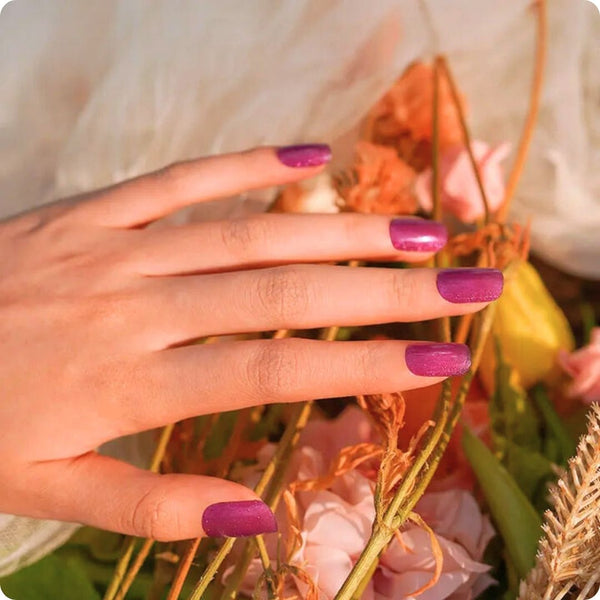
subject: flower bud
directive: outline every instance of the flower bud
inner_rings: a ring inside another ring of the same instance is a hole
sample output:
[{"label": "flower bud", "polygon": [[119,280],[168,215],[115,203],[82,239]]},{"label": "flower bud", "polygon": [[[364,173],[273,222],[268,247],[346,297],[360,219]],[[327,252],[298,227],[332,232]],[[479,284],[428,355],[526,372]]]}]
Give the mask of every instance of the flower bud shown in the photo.
[{"label": "flower bud", "polygon": [[492,330],[485,346],[479,371],[480,378],[488,391],[493,390],[496,365],[494,346],[494,337],[499,340],[504,360],[515,369],[522,387],[527,388],[541,381],[551,383],[561,375],[557,360],[559,350],[571,351],[574,347],[574,338],[567,319],[548,291],[535,268],[528,261],[521,261],[512,271],[507,273],[503,294],[498,300]]}]

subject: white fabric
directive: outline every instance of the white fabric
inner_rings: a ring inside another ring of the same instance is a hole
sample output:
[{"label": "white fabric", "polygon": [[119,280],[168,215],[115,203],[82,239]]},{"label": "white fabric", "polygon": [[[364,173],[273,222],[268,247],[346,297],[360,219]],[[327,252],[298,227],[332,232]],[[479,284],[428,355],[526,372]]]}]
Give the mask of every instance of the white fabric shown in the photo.
[{"label": "white fabric", "polygon": [[[99,187],[178,160],[204,154],[242,149],[257,144],[320,141],[333,143],[337,166],[348,160],[358,121],[410,62],[442,51],[446,53],[470,105],[470,121],[476,136],[489,142],[516,141],[527,109],[536,26],[529,0],[258,0],[84,0],[21,0],[7,4],[0,17],[0,215],[8,215],[65,195]],[[540,123],[535,135],[531,155],[512,213],[520,220],[533,216],[533,247],[547,259],[572,272],[600,278],[600,170],[600,88],[599,17],[593,6],[583,0],[549,0],[550,50]],[[5,519],[0,526],[0,573],[47,551],[63,540],[70,527],[40,522],[16,550],[2,541],[11,537],[15,519]],[[238,199],[234,210],[244,209]]]}]

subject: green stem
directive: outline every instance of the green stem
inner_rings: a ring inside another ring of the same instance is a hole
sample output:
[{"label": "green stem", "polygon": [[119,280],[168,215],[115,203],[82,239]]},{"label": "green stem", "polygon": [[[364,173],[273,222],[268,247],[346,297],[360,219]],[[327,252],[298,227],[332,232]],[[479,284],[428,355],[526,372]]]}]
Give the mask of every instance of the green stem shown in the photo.
[{"label": "green stem", "polygon": [[115,568],[114,574],[110,584],[102,600],[114,600],[123,579],[124,578],[138,538],[132,537],[128,537],[125,541],[123,552]]},{"label": "green stem", "polygon": [[204,593],[216,574],[220,566],[231,550],[237,538],[227,538],[220,548],[214,558],[209,564],[189,597],[189,600],[201,600]]},{"label": "green stem", "polygon": [[376,563],[380,554],[388,544],[394,532],[384,532],[381,528],[376,526],[373,530],[372,534],[366,546],[358,560],[354,566],[349,576],[344,583],[335,597],[335,600],[352,600],[355,596],[358,589],[372,571],[374,562]]}]

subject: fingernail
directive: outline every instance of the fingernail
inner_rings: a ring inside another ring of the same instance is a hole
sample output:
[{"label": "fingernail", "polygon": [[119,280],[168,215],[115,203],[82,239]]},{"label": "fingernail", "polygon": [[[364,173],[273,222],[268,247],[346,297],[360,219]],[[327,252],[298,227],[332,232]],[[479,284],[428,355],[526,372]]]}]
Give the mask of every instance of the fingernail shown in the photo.
[{"label": "fingernail", "polygon": [[437,288],[441,296],[448,301],[454,303],[488,302],[496,299],[501,295],[503,287],[503,275],[501,271],[496,269],[470,268],[459,268],[455,269],[448,269],[440,271],[437,276]]},{"label": "fingernail", "polygon": [[325,144],[308,144],[304,145],[298,145],[283,147],[277,149],[277,155],[280,161],[285,165],[291,167],[309,167],[322,165],[329,162],[332,156],[330,147]]},{"label": "fingernail", "polygon": [[206,534],[211,537],[240,537],[271,533],[277,531],[277,523],[271,510],[264,502],[257,500],[250,501],[224,502],[210,505],[205,509],[202,519],[202,525]]},{"label": "fingernail", "polygon": [[414,375],[432,377],[445,377],[464,374],[469,369],[471,364],[470,351],[467,345],[462,344],[440,343],[411,344],[406,348],[405,359],[407,367]]},{"label": "fingernail", "polygon": [[397,250],[413,252],[430,252],[439,250],[447,243],[447,231],[444,225],[438,222],[421,219],[393,219],[390,223],[389,230],[392,243]]}]

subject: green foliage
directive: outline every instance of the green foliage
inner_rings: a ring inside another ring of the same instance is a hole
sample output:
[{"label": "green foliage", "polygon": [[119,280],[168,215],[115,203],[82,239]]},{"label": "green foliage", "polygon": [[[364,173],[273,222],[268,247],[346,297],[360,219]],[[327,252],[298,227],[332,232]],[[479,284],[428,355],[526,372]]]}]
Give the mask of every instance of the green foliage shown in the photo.
[{"label": "green foliage", "polygon": [[500,345],[496,339],[496,387],[489,405],[493,453],[467,430],[463,438],[463,446],[484,493],[504,546],[501,557],[496,551],[494,570],[499,576],[501,592],[496,588],[494,593],[506,600],[517,597],[518,582],[533,564],[541,525],[541,516],[548,503],[548,483],[556,479],[556,466],[565,466],[568,460],[575,452],[575,440],[556,412],[542,385],[532,389],[532,400],[518,383],[513,369],[504,359]]},{"label": "green foliage", "polygon": [[544,388],[540,384],[532,390],[533,398],[538,409],[543,418],[545,433],[544,445],[545,455],[554,462],[562,466],[566,466],[569,458],[576,454],[576,440],[563,423],[554,408]]},{"label": "green foliage", "polygon": [[490,402],[490,413],[493,447],[495,453],[525,495],[542,514],[547,507],[547,484],[556,479],[556,471],[554,465],[565,466],[569,457],[575,453],[575,441],[558,416],[543,387],[539,385],[532,391],[534,403],[525,392],[515,381],[514,369],[504,360],[499,342],[496,339],[496,388]]},{"label": "green foliage", "polygon": [[25,568],[0,580],[0,585],[5,594],[16,600],[32,600],[49,599],[72,600],[100,600],[100,596],[88,578],[79,560],[62,558],[52,553],[36,563]]},{"label": "green foliage", "polygon": [[508,553],[520,577],[524,577],[534,563],[538,540],[541,534],[541,518],[531,503],[520,488],[513,477],[481,440],[465,428],[462,439],[463,449],[472,466],[484,494],[497,527],[504,541]]},{"label": "green foliage", "polygon": [[496,355],[497,359],[496,378],[496,388],[490,402],[489,409],[494,447],[503,463],[506,458],[508,442],[534,452],[539,452],[542,448],[542,442],[539,431],[539,420],[535,410],[529,401],[525,392],[511,381],[513,368],[504,361],[498,340],[496,340]]}]

